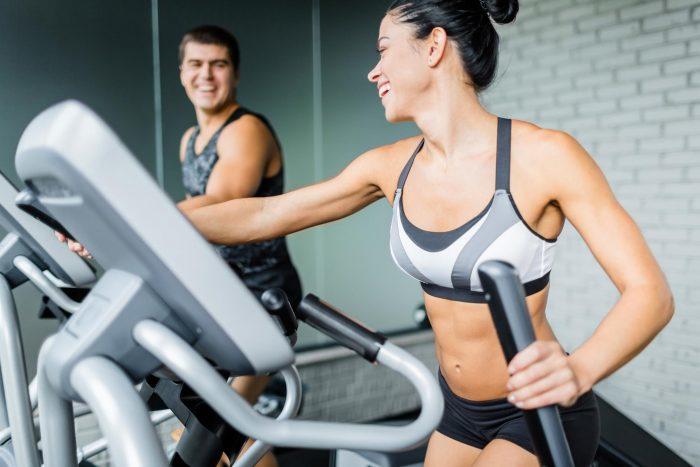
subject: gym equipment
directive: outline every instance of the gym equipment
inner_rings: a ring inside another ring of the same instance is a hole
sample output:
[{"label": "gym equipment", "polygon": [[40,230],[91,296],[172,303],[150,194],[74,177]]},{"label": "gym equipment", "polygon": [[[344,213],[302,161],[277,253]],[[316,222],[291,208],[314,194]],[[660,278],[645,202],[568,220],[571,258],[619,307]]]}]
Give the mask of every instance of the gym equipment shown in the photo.
[{"label": "gym equipment", "polygon": [[[176,375],[159,373],[147,376],[141,386],[140,394],[151,410],[165,408],[170,409],[184,426],[184,430],[170,458],[170,466],[204,466],[215,465],[224,453],[229,459],[236,459],[247,437],[230,426],[204,401],[187,385],[178,379]],[[263,305],[278,324],[292,346],[296,340],[297,320],[284,292],[280,289],[269,289],[262,294],[261,301]],[[286,419],[297,415],[301,402],[301,381],[296,369],[293,365],[281,371],[287,390],[287,396],[278,419]],[[272,447],[257,440],[234,465],[254,465]],[[219,370],[223,377],[229,376],[226,372]]]},{"label": "gym equipment", "polygon": [[[518,353],[535,341],[534,331],[525,299],[524,288],[514,267],[506,262],[493,260],[485,262],[479,266],[478,273],[485,292],[487,301],[507,363]],[[524,410],[523,414],[537,455],[542,465],[554,467],[574,467],[574,462],[563,429],[557,406],[553,405],[533,410]]]},{"label": "gym equipment", "polygon": [[58,243],[51,230],[14,206],[18,191],[4,175],[0,173],[0,224],[7,232],[0,245],[0,366],[2,370],[2,386],[0,390],[0,431],[9,428],[5,441],[9,441],[9,432],[13,434],[11,448],[6,443],[0,447],[2,462],[16,462],[21,466],[38,467],[39,463],[32,413],[33,402],[28,387],[25,362],[15,303],[11,291],[29,279],[44,286],[60,306],[71,307],[60,292],[54,293],[61,286],[83,286],[95,281],[94,271],[88,264]]},{"label": "gym equipment", "polygon": [[[237,453],[247,437],[241,435],[229,427],[204,403],[182,383],[149,375],[141,386],[141,395],[148,401],[150,410],[167,409],[173,410],[174,414],[163,413],[157,414],[152,417],[155,424],[161,423],[177,415],[186,428],[182,437],[175,447],[173,465],[212,465],[221,457],[221,453]],[[46,294],[51,298],[44,308],[51,310],[51,316],[56,317],[63,321],[73,312],[79,308],[80,304],[75,302],[64,293],[51,286],[36,267],[32,267],[26,258],[17,258],[22,261],[22,271]],[[52,229],[58,231],[71,238],[70,233],[45,210],[31,190],[25,190],[16,195],[14,202],[18,207]],[[284,324],[285,334],[289,339],[296,340],[296,320],[290,307],[286,316],[273,289],[265,293],[269,303],[272,298],[270,313],[279,321],[280,325]],[[95,455],[106,449],[106,440],[100,439],[78,450],[78,459],[81,460]],[[296,415],[300,401],[293,401],[288,398],[280,416],[286,418]],[[257,442],[246,452],[246,458],[262,457],[269,447]],[[287,382],[298,377],[295,371],[290,375],[284,375]],[[50,238],[50,245],[56,246],[56,239]],[[82,415],[90,411],[83,408]],[[33,397],[33,408],[37,398]],[[228,446],[230,450],[225,450],[222,446]]]},{"label": "gym equipment", "polygon": [[[61,230],[60,224],[53,220],[33,198],[30,193],[23,191],[18,193],[13,184],[0,172],[0,221],[5,228],[19,237],[25,244],[30,246],[38,257],[48,258],[43,264],[34,257],[16,256],[13,261],[14,266],[44,294],[42,301],[43,307],[40,311],[40,318],[52,318],[64,322],[79,305],[73,299],[83,299],[86,289],[78,288],[90,285],[95,280],[94,269],[77,256],[59,245],[51,232],[52,228]],[[0,467],[13,467],[25,461],[16,457],[12,437],[12,429],[8,426],[0,431]],[[103,438],[78,449],[78,460],[81,467],[92,466],[87,460],[105,450],[107,445]],[[38,429],[38,417],[30,418],[31,412],[37,405],[36,379],[29,386],[28,391],[31,408],[29,414],[23,413],[23,420],[34,425],[34,430]],[[152,420],[155,425],[168,421],[173,415],[167,412],[152,414]],[[80,405],[75,408],[75,418],[92,413],[86,406]],[[67,284],[55,276],[65,277],[67,273],[70,283]],[[28,444],[33,441],[28,438],[22,438]],[[42,223],[38,223],[29,217],[33,217]],[[50,229],[45,228],[40,224],[46,224]],[[13,354],[12,359],[18,358]],[[16,209],[21,209],[25,214]]]},{"label": "gym equipment", "polygon": [[84,400],[93,410],[108,442],[115,466],[166,466],[165,456],[149,420],[146,408],[131,385],[164,365],[191,387],[234,428],[267,444],[321,448],[340,447],[399,451],[424,441],[439,422],[444,404],[434,375],[414,357],[322,303],[311,299],[303,319],[362,354],[368,360],[387,366],[408,377],[422,398],[423,410],[414,422],[401,427],[268,419],[258,414],[228,386],[216,369],[234,374],[259,374],[288,368],[294,357],[291,347],[272,319],[205,240],[192,227],[108,127],[84,105],[71,101],[52,107],[35,118],[22,135],[16,157],[17,172],[48,212],[99,258],[105,272],[64,327],[41,347],[38,384],[42,439],[47,467],[76,464],[71,400]]},{"label": "gym equipment", "polygon": [[[172,410],[185,427],[183,435],[177,444],[171,461],[172,465],[213,465],[224,453],[230,455],[238,451],[247,438],[229,427],[195,394],[181,382],[149,375],[141,386],[141,394],[148,403],[151,410],[166,409]],[[71,234],[45,210],[32,190],[25,190],[16,195],[15,204],[26,212],[51,228],[58,231],[71,238]],[[59,310],[77,311],[80,305],[67,298],[59,292],[54,291],[32,271],[34,280],[46,294],[52,297],[58,308],[52,312],[60,318],[66,319]],[[271,303],[270,313],[285,326],[285,336],[295,341],[297,322],[290,307],[286,316],[277,297],[277,302]],[[101,439],[79,450],[79,458],[93,455],[106,448],[106,442]],[[300,401],[295,402],[288,398],[280,416],[287,418],[296,414]],[[246,452],[246,458],[260,457],[269,449],[260,442]],[[266,291],[267,302],[276,298],[274,291]],[[298,376],[294,370],[292,376],[283,374],[286,381]],[[170,419],[165,415],[156,416],[158,422]],[[52,238],[52,246],[57,242]],[[49,301],[48,308],[54,303]]]}]

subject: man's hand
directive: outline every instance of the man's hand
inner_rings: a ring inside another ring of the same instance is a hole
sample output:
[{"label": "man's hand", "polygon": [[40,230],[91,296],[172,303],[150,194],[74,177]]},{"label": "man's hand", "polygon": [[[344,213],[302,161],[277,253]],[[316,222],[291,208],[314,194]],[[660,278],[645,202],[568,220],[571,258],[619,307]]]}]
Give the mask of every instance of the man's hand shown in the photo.
[{"label": "man's hand", "polygon": [[73,252],[84,258],[93,259],[93,257],[87,249],[81,244],[77,242],[70,239],[60,232],[54,231],[56,237],[59,241],[63,243],[67,243],[69,249]]}]

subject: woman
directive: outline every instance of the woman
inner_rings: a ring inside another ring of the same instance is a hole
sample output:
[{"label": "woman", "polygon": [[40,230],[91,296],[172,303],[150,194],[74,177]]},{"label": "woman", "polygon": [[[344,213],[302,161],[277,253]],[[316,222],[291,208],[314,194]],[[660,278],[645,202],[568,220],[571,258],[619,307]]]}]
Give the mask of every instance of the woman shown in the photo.
[{"label": "woman", "polygon": [[[617,202],[600,170],[582,147],[566,133],[542,129],[530,123],[497,118],[482,107],[477,95],[493,81],[497,60],[498,36],[490,20],[503,24],[515,20],[518,1],[485,1],[395,0],[381,23],[378,42],[379,61],[367,77],[377,88],[388,122],[414,121],[423,135],[372,150],[360,156],[335,178],[276,197],[230,201],[187,212],[189,217],[208,239],[222,243],[250,242],[283,235],[350,215],[384,196],[393,204],[391,252],[399,267],[421,282],[435,338],[446,411],[440,425],[429,441],[426,466],[501,465],[538,465],[520,410],[555,404],[562,406],[562,419],[576,465],[590,465],[596,450],[599,434],[597,404],[590,388],[639,353],[669,320],[674,310],[671,294],[664,277],[635,224]],[[569,356],[559,346],[545,315],[549,276],[557,238],[567,218],[577,229],[620,292],[620,298],[590,339]],[[505,365],[476,271],[479,262],[500,258],[515,265],[524,283],[537,341]]]}]

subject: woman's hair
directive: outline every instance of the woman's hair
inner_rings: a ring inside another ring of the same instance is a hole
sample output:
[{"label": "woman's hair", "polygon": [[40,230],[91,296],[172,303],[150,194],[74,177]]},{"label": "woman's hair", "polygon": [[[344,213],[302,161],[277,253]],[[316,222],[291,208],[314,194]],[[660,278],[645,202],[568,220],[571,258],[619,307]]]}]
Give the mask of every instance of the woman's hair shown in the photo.
[{"label": "woman's hair", "polygon": [[181,40],[178,51],[180,65],[184,58],[185,47],[189,42],[193,42],[201,44],[211,44],[223,46],[227,49],[235,72],[238,72],[240,64],[240,53],[238,43],[234,35],[227,30],[218,26],[210,25],[203,25],[194,28],[187,32]]},{"label": "woman's hair", "polygon": [[394,0],[387,11],[400,21],[414,26],[416,39],[422,39],[428,36],[434,28],[441,27],[446,31],[447,35],[457,46],[463,65],[477,92],[483,91],[492,83],[497,69],[499,37],[491,21],[501,24],[513,22],[519,9],[518,0]]}]

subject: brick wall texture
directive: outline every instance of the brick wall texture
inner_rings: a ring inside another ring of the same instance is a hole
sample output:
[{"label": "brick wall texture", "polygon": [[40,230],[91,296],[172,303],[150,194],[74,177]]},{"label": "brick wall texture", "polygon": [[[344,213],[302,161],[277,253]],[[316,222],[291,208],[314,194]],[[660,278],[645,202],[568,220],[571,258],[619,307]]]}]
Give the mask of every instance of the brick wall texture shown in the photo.
[{"label": "brick wall texture", "polygon": [[[589,1],[559,0],[524,0],[515,24],[498,28],[502,38],[499,79],[483,98],[487,107],[495,113],[570,132],[587,149],[601,167],[619,200],[639,225],[668,278],[676,301],[676,315],[670,324],[640,356],[596,387],[598,391],[617,407],[695,465],[700,465],[700,0],[605,0]],[[571,350],[588,338],[618,297],[616,291],[576,231],[568,224],[559,244],[547,314],[564,346]]]}]

